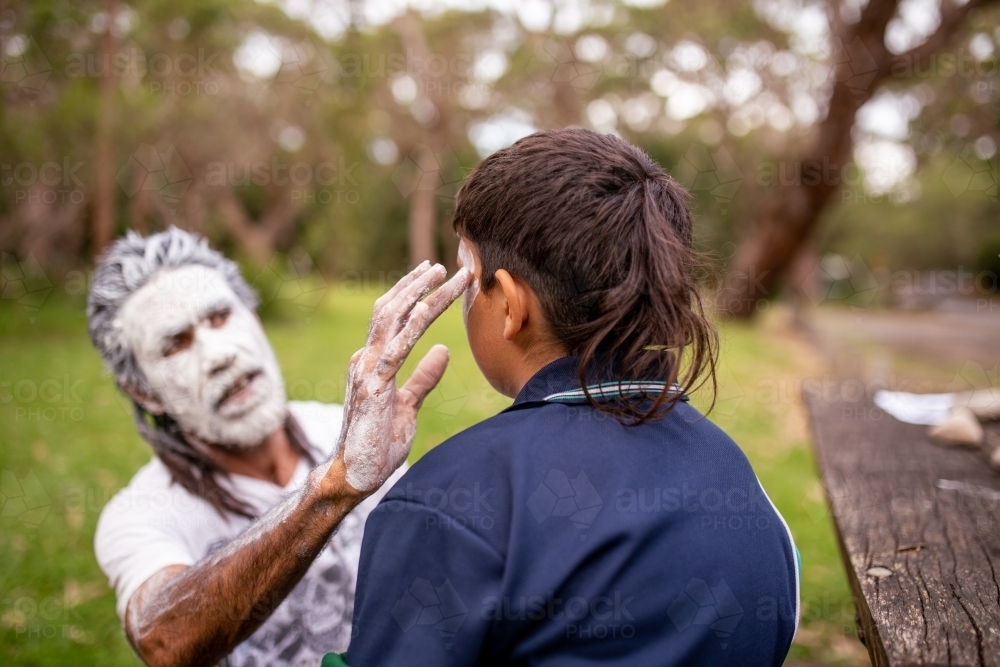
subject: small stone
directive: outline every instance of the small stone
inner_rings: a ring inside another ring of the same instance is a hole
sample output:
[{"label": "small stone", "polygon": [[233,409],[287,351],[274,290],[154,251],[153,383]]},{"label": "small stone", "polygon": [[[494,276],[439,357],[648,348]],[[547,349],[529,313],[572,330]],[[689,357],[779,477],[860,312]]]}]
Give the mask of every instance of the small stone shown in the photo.
[{"label": "small stone", "polygon": [[894,574],[893,571],[887,568],[879,566],[875,566],[867,570],[868,575],[879,579],[891,576]]},{"label": "small stone", "polygon": [[949,416],[946,420],[929,428],[928,433],[930,438],[942,444],[968,446],[975,447],[980,445],[984,438],[984,431],[978,419],[973,411],[967,407],[955,407],[950,411]]},{"label": "small stone", "polygon": [[1000,447],[997,447],[992,453],[990,457],[990,466],[995,470],[1000,471]]},{"label": "small stone", "polygon": [[955,399],[955,405],[969,408],[980,420],[993,420],[1000,419],[1000,388],[987,388],[957,393]]}]

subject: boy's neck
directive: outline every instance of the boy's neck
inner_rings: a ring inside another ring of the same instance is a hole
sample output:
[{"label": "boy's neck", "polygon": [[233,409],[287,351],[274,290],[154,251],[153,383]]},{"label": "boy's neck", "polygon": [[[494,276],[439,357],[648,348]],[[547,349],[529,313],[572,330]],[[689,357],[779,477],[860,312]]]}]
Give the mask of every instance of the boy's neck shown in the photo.
[{"label": "boy's neck", "polygon": [[509,396],[513,398],[517,396],[526,384],[543,368],[549,364],[568,355],[568,353],[564,350],[550,348],[541,350],[533,350],[531,354],[527,355],[520,360],[512,370],[509,379],[510,383]]}]

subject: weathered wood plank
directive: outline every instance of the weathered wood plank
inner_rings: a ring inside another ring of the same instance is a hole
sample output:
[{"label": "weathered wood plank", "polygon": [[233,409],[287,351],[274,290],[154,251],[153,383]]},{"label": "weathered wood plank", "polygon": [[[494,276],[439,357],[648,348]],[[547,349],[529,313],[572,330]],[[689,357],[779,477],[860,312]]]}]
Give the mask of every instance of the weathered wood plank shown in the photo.
[{"label": "weathered wood plank", "polygon": [[939,446],[927,440],[925,427],[900,423],[874,406],[869,398],[844,389],[805,396],[811,419],[818,462],[870,656],[874,666],[1000,666],[1000,476],[989,469],[981,452]]}]

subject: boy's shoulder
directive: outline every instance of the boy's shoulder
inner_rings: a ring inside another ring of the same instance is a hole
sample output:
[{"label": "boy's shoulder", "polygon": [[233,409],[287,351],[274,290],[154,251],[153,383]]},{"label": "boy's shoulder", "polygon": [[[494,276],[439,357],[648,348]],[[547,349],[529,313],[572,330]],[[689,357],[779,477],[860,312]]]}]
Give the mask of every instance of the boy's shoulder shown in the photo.
[{"label": "boy's shoulder", "polygon": [[397,491],[404,483],[446,487],[453,484],[463,484],[471,477],[480,477],[487,474],[491,477],[502,474],[514,453],[515,445],[524,438],[524,421],[531,419],[530,411],[500,412],[457,433],[430,450],[414,463],[392,491]]},{"label": "boy's shoulder", "polygon": [[446,473],[455,469],[467,470],[478,465],[494,467],[502,461],[521,458],[526,450],[534,450],[533,443],[543,440],[548,448],[559,448],[561,438],[552,436],[566,433],[568,441],[574,440],[568,434],[577,418],[567,419],[566,406],[554,403],[549,405],[513,406],[457,433],[429,451],[415,463],[408,473],[415,476],[431,475],[439,471]]},{"label": "boy's shoulder", "polygon": [[[555,418],[552,410],[546,405],[540,409],[505,410],[454,435],[429,451],[413,464],[379,503],[382,511],[397,511],[402,507],[412,512],[427,511],[438,515],[445,514],[466,522],[472,530],[483,520],[490,524],[504,525],[521,494],[526,473],[537,466],[539,457],[554,456],[553,443],[545,433],[545,425]],[[492,530],[491,539],[498,537],[500,530]]]},{"label": "boy's shoulder", "polygon": [[[685,402],[664,418],[638,427],[623,425],[611,416],[587,406],[551,403],[546,405],[517,405],[463,430],[429,451],[413,465],[387,499],[405,494],[405,489],[423,488],[448,489],[479,483],[505,487],[520,480],[533,484],[535,472],[576,462],[588,467],[594,466],[604,471],[599,477],[636,474],[635,465],[661,478],[675,473],[712,475],[720,469],[715,465],[704,465],[707,459],[717,464],[735,456],[735,463],[749,465],[738,446],[722,430]],[[622,465],[618,458],[625,451],[630,452],[628,465]]]}]

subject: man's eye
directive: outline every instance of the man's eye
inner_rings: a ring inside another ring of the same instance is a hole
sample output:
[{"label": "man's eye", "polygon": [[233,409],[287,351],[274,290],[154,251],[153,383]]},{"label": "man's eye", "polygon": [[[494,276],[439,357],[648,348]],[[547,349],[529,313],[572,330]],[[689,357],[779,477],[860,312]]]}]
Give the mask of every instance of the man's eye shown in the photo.
[{"label": "man's eye", "polygon": [[168,357],[190,347],[193,340],[193,331],[187,330],[171,337],[164,347],[164,356]]},{"label": "man's eye", "polygon": [[209,323],[212,328],[219,328],[225,324],[230,314],[230,310],[228,308],[215,311],[209,315]]}]

